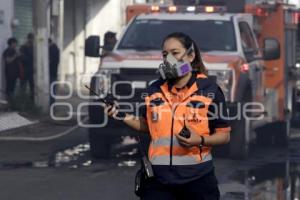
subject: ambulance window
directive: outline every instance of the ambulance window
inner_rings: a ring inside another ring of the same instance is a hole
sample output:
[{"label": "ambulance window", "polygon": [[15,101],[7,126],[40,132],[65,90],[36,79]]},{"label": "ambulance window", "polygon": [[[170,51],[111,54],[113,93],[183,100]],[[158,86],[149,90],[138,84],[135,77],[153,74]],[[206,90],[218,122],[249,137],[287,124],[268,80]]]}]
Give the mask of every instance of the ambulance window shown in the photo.
[{"label": "ambulance window", "polygon": [[129,26],[119,44],[118,49],[133,49],[142,51],[153,50],[159,50],[163,47],[161,47],[163,39],[169,34],[173,32],[183,32],[189,35],[199,46],[201,51],[236,51],[236,38],[234,28],[232,21],[220,20],[180,20],[176,19],[172,20],[143,19],[141,20],[136,20]]},{"label": "ambulance window", "polygon": [[239,25],[241,41],[244,52],[248,52],[252,50],[257,50],[257,47],[253,35],[249,26],[246,22],[240,22]]}]

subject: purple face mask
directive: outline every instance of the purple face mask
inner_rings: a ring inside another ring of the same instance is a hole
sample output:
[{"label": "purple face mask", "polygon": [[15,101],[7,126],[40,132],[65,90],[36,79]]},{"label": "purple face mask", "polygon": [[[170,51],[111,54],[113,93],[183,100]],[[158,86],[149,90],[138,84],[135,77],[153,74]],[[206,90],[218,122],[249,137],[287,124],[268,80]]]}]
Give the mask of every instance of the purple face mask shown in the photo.
[{"label": "purple face mask", "polygon": [[193,44],[192,47],[187,50],[180,60],[179,62],[173,55],[169,53],[165,58],[163,63],[161,64],[160,65],[158,70],[162,78],[166,80],[175,79],[183,76],[192,71],[192,68],[190,63],[188,62],[184,62],[182,59],[184,56],[190,53],[191,53],[191,48],[193,49]]}]

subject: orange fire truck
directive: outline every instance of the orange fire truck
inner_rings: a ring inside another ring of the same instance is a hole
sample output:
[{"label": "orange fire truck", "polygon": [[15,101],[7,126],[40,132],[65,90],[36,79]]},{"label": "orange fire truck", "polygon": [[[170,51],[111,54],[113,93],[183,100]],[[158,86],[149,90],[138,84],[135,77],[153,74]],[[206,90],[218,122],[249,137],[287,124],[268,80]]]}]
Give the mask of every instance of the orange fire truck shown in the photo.
[{"label": "orange fire truck", "polygon": [[[297,102],[296,95],[298,90],[296,85],[298,77],[297,72],[297,51],[297,31],[299,24],[299,11],[292,6],[287,4],[262,4],[260,5],[246,5],[245,11],[254,15],[254,30],[260,45],[262,44],[265,37],[272,37],[279,41],[281,48],[280,56],[279,59],[265,62],[264,84],[266,89],[266,93],[272,94],[272,100],[269,105],[270,108],[267,113],[269,116],[271,121],[281,122],[281,127],[286,127],[283,129],[279,129],[276,134],[284,134],[288,136],[290,132],[290,125],[291,117],[297,113],[296,106]],[[273,138],[263,137],[268,140],[272,140]]]},{"label": "orange fire truck", "polygon": [[[128,24],[111,54],[102,59],[99,70],[92,79],[91,87],[100,93],[104,85],[108,92],[116,92],[120,94],[131,94],[132,90],[114,87],[113,81],[130,81],[135,93],[133,97],[125,101],[138,102],[144,101],[141,97],[147,85],[157,78],[156,70],[161,62],[161,42],[166,35],[175,31],[184,32],[190,35],[200,47],[203,59],[210,76],[214,76],[222,89],[228,103],[232,126],[231,143],[221,151],[226,152],[232,157],[244,158],[248,152],[249,144],[253,141],[269,142],[286,144],[288,139],[291,115],[293,106],[293,93],[295,82],[291,76],[296,65],[296,35],[298,19],[298,14],[292,6],[278,3],[272,4],[263,4],[245,5],[245,10],[238,13],[229,13],[221,0],[211,1],[206,0],[196,5],[133,5],[128,7],[126,11]],[[120,124],[109,120],[108,125],[104,127],[90,127],[90,140],[92,156],[101,157],[108,155],[111,144],[109,137],[115,132],[125,136],[132,131]],[[99,36],[90,36],[86,42],[86,56],[99,57]],[[94,125],[102,122],[98,115],[102,108],[91,105],[89,110],[90,122]],[[244,115],[245,106],[256,111],[248,116]],[[271,132],[266,129],[271,126],[276,128]]]}]

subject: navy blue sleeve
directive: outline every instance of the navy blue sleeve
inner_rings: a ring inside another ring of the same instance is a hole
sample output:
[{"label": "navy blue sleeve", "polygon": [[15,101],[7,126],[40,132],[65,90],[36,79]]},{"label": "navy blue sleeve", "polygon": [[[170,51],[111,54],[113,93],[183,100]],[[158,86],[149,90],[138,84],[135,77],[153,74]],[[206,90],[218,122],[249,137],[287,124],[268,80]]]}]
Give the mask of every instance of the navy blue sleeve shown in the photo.
[{"label": "navy blue sleeve", "polygon": [[139,116],[145,118],[143,119],[147,119],[147,108],[145,104],[143,104],[143,105],[139,107]]},{"label": "navy blue sleeve", "polygon": [[228,116],[228,111],[226,101],[223,93],[220,87],[219,86],[214,96],[212,103],[209,107],[209,111],[208,115],[209,119],[209,128],[211,133],[222,132],[226,132],[230,131],[230,122]]}]

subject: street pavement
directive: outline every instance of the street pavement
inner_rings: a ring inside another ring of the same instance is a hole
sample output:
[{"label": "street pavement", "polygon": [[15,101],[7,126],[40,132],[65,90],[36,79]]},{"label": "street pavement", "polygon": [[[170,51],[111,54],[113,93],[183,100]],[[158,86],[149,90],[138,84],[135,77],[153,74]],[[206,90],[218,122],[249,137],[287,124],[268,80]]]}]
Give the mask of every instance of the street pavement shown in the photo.
[{"label": "street pavement", "polygon": [[[139,158],[136,152],[137,148],[132,139],[128,138],[124,138],[123,143],[115,144],[112,153],[112,159],[102,160],[94,160],[89,156],[88,134],[86,129],[82,128],[78,128],[58,138],[42,141],[0,141],[0,189],[1,187],[0,199],[9,200],[18,200],[22,199],[39,200],[63,200],[67,199],[78,200],[92,200],[96,199],[107,200],[113,200],[124,199],[133,200],[137,199],[133,192],[134,186],[134,177],[135,173],[139,167]],[[300,140],[296,138],[291,140],[288,148],[284,148],[275,146],[263,147],[255,145],[251,148],[251,152],[249,158],[243,161],[218,158],[214,160],[222,198],[232,200],[243,199],[266,200],[282,200],[295,199],[300,196]],[[296,135],[300,133],[299,129],[292,130]]]}]

